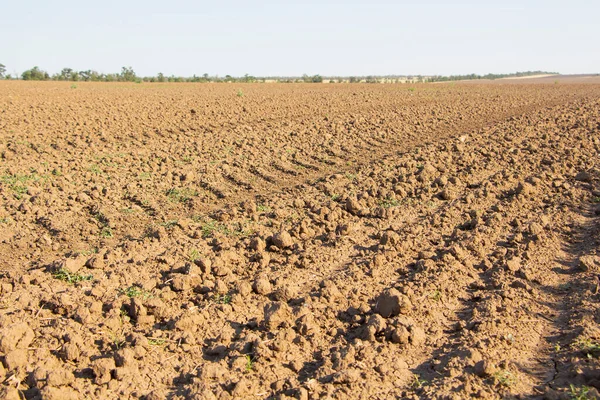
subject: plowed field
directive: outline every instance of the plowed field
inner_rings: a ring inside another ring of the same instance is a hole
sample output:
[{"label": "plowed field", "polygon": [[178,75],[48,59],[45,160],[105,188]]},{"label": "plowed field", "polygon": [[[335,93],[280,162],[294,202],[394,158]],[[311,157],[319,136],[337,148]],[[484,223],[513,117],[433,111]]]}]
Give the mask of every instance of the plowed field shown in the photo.
[{"label": "plowed field", "polygon": [[571,83],[527,84],[358,85],[264,84],[113,84],[0,82],[0,399],[95,399],[365,398],[595,398],[600,388],[600,293],[600,85]]}]

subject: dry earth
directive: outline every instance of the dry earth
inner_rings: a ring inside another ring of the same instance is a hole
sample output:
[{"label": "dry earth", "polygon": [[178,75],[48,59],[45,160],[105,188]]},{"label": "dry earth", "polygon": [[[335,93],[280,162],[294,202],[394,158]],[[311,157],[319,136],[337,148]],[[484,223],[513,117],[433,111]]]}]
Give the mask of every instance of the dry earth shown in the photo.
[{"label": "dry earth", "polygon": [[0,398],[57,399],[402,398],[595,398],[600,388],[599,358],[600,208],[600,84],[306,85],[84,84],[0,82]]}]

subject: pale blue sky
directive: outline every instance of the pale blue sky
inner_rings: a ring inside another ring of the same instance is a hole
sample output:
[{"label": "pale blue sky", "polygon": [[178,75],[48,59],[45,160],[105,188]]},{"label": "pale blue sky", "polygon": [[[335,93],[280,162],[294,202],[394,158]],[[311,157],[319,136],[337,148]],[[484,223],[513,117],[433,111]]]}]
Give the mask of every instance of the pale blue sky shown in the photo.
[{"label": "pale blue sky", "polygon": [[0,63],[5,64],[9,73],[20,72],[36,65],[53,74],[66,66],[77,70],[94,69],[100,72],[118,72],[122,66],[132,66],[138,75],[155,75],[160,72],[182,76],[207,73],[211,75],[299,75],[306,74],[337,75],[433,74],[497,73],[539,69],[571,73],[600,72],[600,0],[545,1],[529,0],[484,1],[342,1],[239,1],[145,0],[67,1],[13,0],[2,2],[0,17]]}]

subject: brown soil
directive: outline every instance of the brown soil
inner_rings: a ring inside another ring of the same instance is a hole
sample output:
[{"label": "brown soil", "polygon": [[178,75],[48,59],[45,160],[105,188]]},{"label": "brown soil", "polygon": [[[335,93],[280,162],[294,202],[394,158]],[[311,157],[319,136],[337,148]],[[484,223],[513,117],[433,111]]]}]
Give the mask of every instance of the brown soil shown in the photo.
[{"label": "brown soil", "polygon": [[0,82],[0,398],[18,399],[351,398],[595,398],[600,388],[599,360],[600,206],[600,86],[591,84],[421,85],[307,85],[84,84]]}]

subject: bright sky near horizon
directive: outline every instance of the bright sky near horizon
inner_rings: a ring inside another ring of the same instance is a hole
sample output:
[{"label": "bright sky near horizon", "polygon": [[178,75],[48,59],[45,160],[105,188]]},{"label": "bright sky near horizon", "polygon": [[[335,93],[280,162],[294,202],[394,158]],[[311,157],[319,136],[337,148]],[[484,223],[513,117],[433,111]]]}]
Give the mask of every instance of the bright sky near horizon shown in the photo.
[{"label": "bright sky near horizon", "polygon": [[600,0],[572,0],[568,2],[555,0],[455,1],[426,0],[420,1],[257,1],[253,2],[229,0],[215,1],[172,0],[168,2],[151,0],[107,0],[99,2],[30,0],[3,2],[0,15],[0,61],[13,75],[37,65],[52,74],[66,67],[81,70],[90,69],[105,73],[120,71],[122,66],[131,66],[139,76],[150,76],[161,72],[169,76],[215,75],[296,76],[310,74],[350,76],[356,75],[506,73],[529,70],[555,71],[567,74],[600,72]]}]

